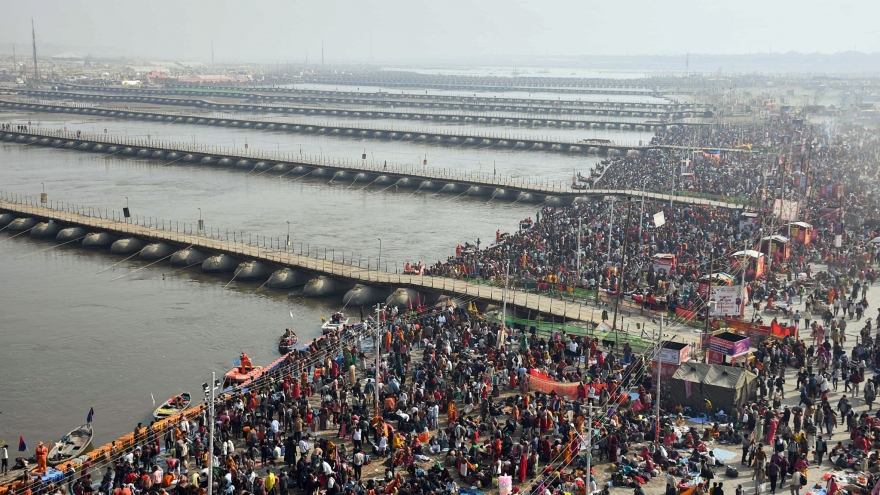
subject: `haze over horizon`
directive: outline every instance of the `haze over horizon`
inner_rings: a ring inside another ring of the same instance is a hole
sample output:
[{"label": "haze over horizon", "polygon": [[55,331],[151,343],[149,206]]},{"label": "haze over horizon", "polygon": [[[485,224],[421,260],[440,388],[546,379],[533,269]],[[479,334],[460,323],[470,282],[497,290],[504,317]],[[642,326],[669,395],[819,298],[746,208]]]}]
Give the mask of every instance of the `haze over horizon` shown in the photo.
[{"label": "haze over horizon", "polygon": [[270,0],[248,4],[226,0],[178,2],[162,0],[141,4],[113,2],[109,0],[48,0],[37,2],[0,1],[0,44],[0,53],[9,54],[15,42],[19,54],[30,53],[32,17],[35,21],[38,47],[50,47],[52,52],[70,51],[99,56],[121,56],[175,60],[210,61],[213,41],[215,62],[287,62],[320,61],[323,41],[325,63],[435,63],[512,58],[621,56],[626,55],[668,56],[695,53],[718,55],[735,55],[797,52],[801,53],[880,52],[880,30],[874,21],[880,13],[880,3],[861,0],[822,2],[817,0],[764,2],[745,0],[736,5],[708,4],[679,0],[662,3],[639,0],[611,3],[595,1],[553,0],[538,2],[487,0],[478,3],[455,0],[440,3],[366,0],[359,2],[337,0],[315,3]]}]

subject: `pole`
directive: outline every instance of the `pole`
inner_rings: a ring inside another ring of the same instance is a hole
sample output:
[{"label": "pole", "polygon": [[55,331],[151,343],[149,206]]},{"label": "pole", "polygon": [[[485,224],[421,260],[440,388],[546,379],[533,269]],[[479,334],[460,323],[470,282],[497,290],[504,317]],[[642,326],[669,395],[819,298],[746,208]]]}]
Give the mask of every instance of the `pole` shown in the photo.
[{"label": "pole", "polygon": [[613,227],[614,213],[614,202],[615,198],[613,195],[611,198],[611,206],[610,219],[609,228],[608,251],[609,261],[610,263],[611,251],[611,232]]},{"label": "pole", "polygon": [[705,322],[704,333],[709,333],[710,306],[710,302],[712,297],[713,281],[711,277],[713,269],[714,257],[714,246],[710,253],[709,274],[708,278],[709,284],[706,302],[706,318]]},{"label": "pole", "polygon": [[374,386],[375,390],[374,395],[374,407],[376,416],[379,416],[379,374],[380,352],[380,332],[381,328],[380,321],[381,304],[377,304],[376,309],[376,365],[374,381],[375,380]]},{"label": "pole", "polygon": [[591,401],[588,401],[587,433],[587,457],[586,461],[587,485],[587,493],[591,495],[590,488],[591,457],[592,453],[592,437],[593,433],[592,422],[592,416],[593,406]]},{"label": "pole", "polygon": [[214,413],[215,393],[216,373],[212,371],[212,380],[209,385],[210,389],[210,401],[208,405],[209,432],[208,459],[208,494],[211,494],[213,490],[213,457],[214,435]]},{"label": "pole", "polygon": [[660,422],[659,418],[660,406],[660,387],[662,364],[662,352],[663,330],[663,315],[661,312],[659,330],[660,334],[657,340],[658,344],[657,351],[657,374],[656,385],[657,391],[654,410],[655,422],[655,448],[659,448],[660,436]]},{"label": "pole", "polygon": [[497,348],[502,348],[503,344],[503,340],[500,338],[503,333],[506,339],[506,311],[508,291],[509,271],[509,259],[506,263],[505,279],[505,283],[503,292],[502,311],[501,320],[502,318],[502,325],[497,344]]},{"label": "pole", "polygon": [[640,216],[639,231],[639,246],[640,252],[642,245],[642,240],[643,224],[645,209],[645,188],[646,182],[643,181]]},{"label": "pole", "polygon": [[618,314],[620,298],[623,291],[623,278],[625,270],[626,258],[627,252],[628,236],[625,230],[628,226],[630,222],[632,206],[632,202],[629,196],[627,200],[629,204],[626,223],[624,229],[624,241],[622,249],[621,269],[618,275],[618,284],[614,312],[612,327],[612,330],[616,330],[616,323]]},{"label": "pole", "polygon": [[577,260],[576,267],[577,265],[578,276],[580,276],[581,260],[580,261],[581,248],[582,226],[582,219],[580,213],[578,216],[578,228],[577,251]]}]

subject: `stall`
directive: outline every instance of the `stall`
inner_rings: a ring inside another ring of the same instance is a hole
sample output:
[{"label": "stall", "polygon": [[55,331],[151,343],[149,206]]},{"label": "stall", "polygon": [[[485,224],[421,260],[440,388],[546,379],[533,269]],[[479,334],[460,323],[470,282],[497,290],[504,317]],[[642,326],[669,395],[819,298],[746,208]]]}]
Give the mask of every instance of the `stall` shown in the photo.
[{"label": "stall", "polygon": [[731,255],[731,264],[735,270],[741,270],[745,267],[745,280],[750,281],[764,277],[766,269],[765,264],[765,256],[761,252],[749,249],[750,250],[738,251]]},{"label": "stall", "polygon": [[740,230],[753,230],[757,229],[760,225],[760,215],[758,212],[750,211],[746,211],[740,214],[739,222],[739,226]]},{"label": "stall", "polygon": [[731,332],[724,329],[711,333],[708,340],[707,361],[711,364],[735,364],[747,360],[749,356],[750,341],[748,337],[735,332]]},{"label": "stall", "polygon": [[800,222],[793,222],[781,228],[781,230],[786,230],[790,232],[790,237],[791,241],[806,245],[810,245],[811,241],[816,240],[818,233],[809,223],[798,221]]},{"label": "stall", "polygon": [[773,235],[762,238],[760,251],[763,253],[776,264],[782,263],[786,261],[790,258],[790,247],[788,238],[780,235]]},{"label": "stall", "polygon": [[[660,377],[661,383],[667,382],[676,371],[680,365],[690,359],[691,348],[690,344],[670,341],[665,341],[662,346],[659,353],[660,359],[660,363],[655,359],[652,366],[661,366],[660,371]],[[656,376],[656,368],[652,368],[652,376]]]},{"label": "stall", "polygon": [[652,258],[652,265],[655,273],[662,273],[670,274],[677,266],[677,257],[673,254],[655,254]]}]

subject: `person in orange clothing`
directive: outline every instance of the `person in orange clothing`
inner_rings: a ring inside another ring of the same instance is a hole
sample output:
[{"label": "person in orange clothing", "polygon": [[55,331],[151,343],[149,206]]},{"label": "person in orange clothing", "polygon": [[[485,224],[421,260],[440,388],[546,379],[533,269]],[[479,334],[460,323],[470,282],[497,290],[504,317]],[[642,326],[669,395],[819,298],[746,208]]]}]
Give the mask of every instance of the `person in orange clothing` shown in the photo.
[{"label": "person in orange clothing", "polygon": [[246,373],[250,372],[253,368],[251,361],[248,355],[242,350],[240,357],[240,364],[239,369],[240,373]]},{"label": "person in orange clothing", "polygon": [[42,442],[39,443],[35,451],[35,455],[37,463],[37,474],[45,474],[47,471],[47,458],[49,450]]},{"label": "person in orange clothing", "polygon": [[447,412],[448,416],[448,422],[450,426],[456,423],[457,419],[457,414],[455,405],[453,401],[449,401]]}]

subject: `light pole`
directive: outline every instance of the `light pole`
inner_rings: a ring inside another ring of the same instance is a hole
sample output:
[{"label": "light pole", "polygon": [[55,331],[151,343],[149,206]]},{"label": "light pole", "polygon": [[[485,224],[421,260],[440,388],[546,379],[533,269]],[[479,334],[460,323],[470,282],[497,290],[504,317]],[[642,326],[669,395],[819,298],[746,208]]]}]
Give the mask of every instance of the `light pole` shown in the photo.
[{"label": "light pole", "polygon": [[208,467],[208,493],[210,494],[213,489],[213,464],[214,456],[213,452],[214,438],[214,428],[215,424],[214,417],[214,410],[215,396],[214,392],[220,388],[220,384],[216,377],[216,373],[212,371],[212,377],[211,386],[207,383],[203,383],[203,391],[204,389],[209,424]]},{"label": "light pole", "polygon": [[289,251],[290,247],[290,223],[291,222],[287,221],[288,230],[287,235],[287,243],[286,250]]},{"label": "light pole", "polygon": [[202,217],[202,212],[200,208],[201,207],[198,207],[199,213],[199,219],[197,229],[200,232],[204,230],[204,227]]},{"label": "light pole", "polygon": [[321,161],[323,161],[323,152],[322,147],[319,146]]}]

